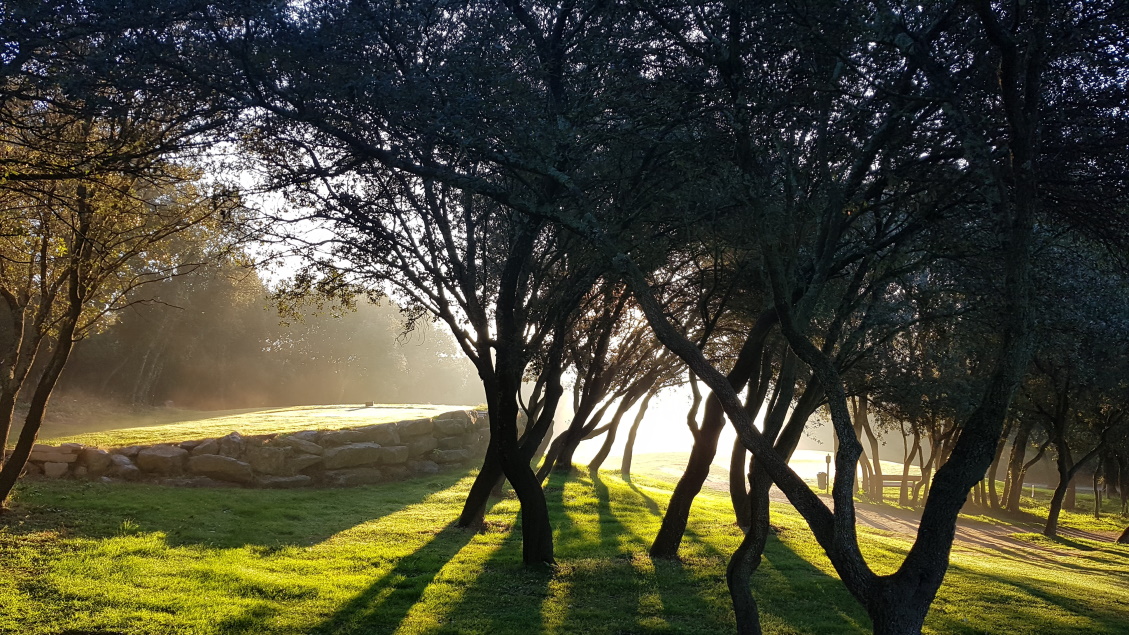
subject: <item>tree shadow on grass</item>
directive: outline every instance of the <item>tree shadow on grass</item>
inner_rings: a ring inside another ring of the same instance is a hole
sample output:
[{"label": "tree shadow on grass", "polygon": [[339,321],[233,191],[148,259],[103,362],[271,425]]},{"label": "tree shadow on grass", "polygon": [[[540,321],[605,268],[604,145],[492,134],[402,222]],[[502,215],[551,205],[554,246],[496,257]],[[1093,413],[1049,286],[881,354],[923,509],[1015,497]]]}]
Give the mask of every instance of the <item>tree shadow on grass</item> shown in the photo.
[{"label": "tree shadow on grass", "polygon": [[1064,594],[1061,582],[1050,580],[1040,580],[997,572],[986,573],[956,564],[950,564],[949,573],[958,572],[967,579],[965,584],[985,590],[972,599],[972,604],[962,604],[949,611],[934,606],[925,623],[937,632],[952,633],[983,633],[983,627],[977,625],[975,619],[977,614],[1006,613],[1012,626],[1009,631],[1015,633],[1129,633],[1129,614],[1124,610],[1124,599],[1116,598],[1107,603],[1096,601],[1092,590],[1080,590],[1074,597]]},{"label": "tree shadow on grass", "polygon": [[197,545],[214,548],[260,547],[268,551],[285,546],[311,546],[356,525],[385,517],[453,486],[468,474],[468,470],[456,470],[429,477],[353,488],[331,489],[260,490],[232,488],[174,488],[151,484],[101,483],[78,483],[71,481],[43,481],[23,484],[15,509],[0,516],[0,527],[14,535],[54,530],[64,536],[100,539],[162,531],[169,546]]},{"label": "tree shadow on grass", "polygon": [[539,606],[541,632],[579,632],[581,624],[585,633],[642,633],[665,632],[705,633],[724,632],[733,628],[715,580],[676,561],[652,561],[646,552],[650,539],[647,529],[654,525],[654,516],[644,497],[627,486],[612,485],[599,478],[571,478],[555,475],[549,481],[549,504],[556,526],[558,567]]},{"label": "tree shadow on grass", "polygon": [[334,635],[350,633],[392,633],[404,620],[442,570],[475,536],[474,530],[455,527],[453,522],[410,555],[403,558],[362,592],[353,597],[330,618],[309,632],[318,635]]}]

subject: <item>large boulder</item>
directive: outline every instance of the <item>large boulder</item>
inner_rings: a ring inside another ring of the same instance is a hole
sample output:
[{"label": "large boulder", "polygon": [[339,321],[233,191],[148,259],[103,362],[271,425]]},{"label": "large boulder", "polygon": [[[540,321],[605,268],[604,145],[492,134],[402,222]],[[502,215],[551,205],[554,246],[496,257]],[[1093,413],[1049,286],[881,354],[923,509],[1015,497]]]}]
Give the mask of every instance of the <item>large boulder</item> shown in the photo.
[{"label": "large boulder", "polygon": [[[74,463],[78,460],[78,451],[73,447],[77,444],[65,444],[72,447],[59,447],[36,444],[33,447],[28,460],[39,462]],[[83,447],[79,444],[78,448]]]},{"label": "large boulder", "polygon": [[461,449],[465,447],[465,444],[462,435],[456,436],[445,437],[437,439],[437,447],[441,450],[448,450]]},{"label": "large boulder", "polygon": [[87,447],[80,451],[79,456],[79,465],[86,468],[88,476],[102,476],[112,466],[112,462],[110,453],[103,449]]},{"label": "large boulder", "polygon": [[66,475],[71,464],[64,462],[43,462],[43,471],[45,476],[49,478],[60,478]]},{"label": "large boulder", "polygon": [[420,457],[430,453],[438,447],[436,439],[430,436],[425,436],[411,439],[407,442],[407,446],[410,456],[415,457]]},{"label": "large boulder", "polygon": [[109,449],[112,454],[119,454],[131,458],[135,458],[143,448],[142,446],[133,445],[130,446]]},{"label": "large boulder", "polygon": [[206,454],[215,455],[220,453],[220,444],[218,439],[204,439],[190,450],[190,455],[201,455]]},{"label": "large boulder", "polygon": [[465,433],[468,427],[468,421],[465,419],[435,419],[434,426],[436,436],[445,437],[459,436]]},{"label": "large boulder", "polygon": [[323,461],[323,457],[315,455],[305,454],[301,454],[290,457],[287,464],[289,469],[292,474],[296,474],[311,469],[320,468]]},{"label": "large boulder", "polygon": [[323,454],[324,467],[328,470],[375,464],[380,462],[384,455],[382,446],[374,443],[354,443],[328,449]]},{"label": "large boulder", "polygon": [[202,454],[187,458],[188,469],[191,473],[219,480],[240,483],[250,483],[254,481],[254,475],[250,464],[230,457],[213,454]]},{"label": "large boulder", "polygon": [[364,434],[356,430],[347,429],[343,430],[332,430],[322,431],[318,434],[317,443],[324,447],[342,446],[342,445],[359,443],[365,441]]},{"label": "large boulder", "polygon": [[232,458],[241,459],[245,453],[247,441],[238,431],[234,431],[218,439],[219,448],[217,454]]},{"label": "large boulder", "polygon": [[141,478],[142,474],[141,470],[137,467],[129,457],[123,454],[117,454],[111,453],[111,460],[112,464],[107,475],[126,480],[137,480]]},{"label": "large boulder", "polygon": [[291,454],[290,448],[280,447],[252,447],[247,450],[245,458],[255,472],[270,475],[291,475],[295,471],[287,464]]},{"label": "large boulder", "polygon": [[473,422],[475,418],[475,411],[465,410],[457,410],[438,415],[435,420],[451,420],[460,421],[465,424],[469,424]]},{"label": "large boulder", "polygon": [[383,446],[380,450],[379,459],[378,463],[382,465],[394,465],[406,463],[409,458],[409,449],[405,446]]},{"label": "large boulder", "polygon": [[168,445],[158,445],[143,449],[137,454],[136,464],[142,471],[161,475],[172,476],[180,475],[184,470],[186,460],[188,455],[188,451],[176,446]]},{"label": "large boulder", "polygon": [[368,467],[355,468],[325,471],[323,478],[326,483],[332,486],[344,487],[376,483],[382,480],[383,476],[379,469]]},{"label": "large boulder", "polygon": [[387,446],[400,445],[401,441],[398,433],[394,424],[377,424],[356,429],[355,432],[359,433],[360,437],[359,441],[372,442]]},{"label": "large boulder", "polygon": [[432,434],[435,425],[431,419],[416,419],[401,421],[395,424],[395,428],[401,439],[406,441],[407,438],[428,435]]},{"label": "large boulder", "polygon": [[316,455],[321,455],[325,452],[323,447],[309,440],[293,435],[279,437],[272,441],[271,445],[278,447],[287,447],[297,452]]}]

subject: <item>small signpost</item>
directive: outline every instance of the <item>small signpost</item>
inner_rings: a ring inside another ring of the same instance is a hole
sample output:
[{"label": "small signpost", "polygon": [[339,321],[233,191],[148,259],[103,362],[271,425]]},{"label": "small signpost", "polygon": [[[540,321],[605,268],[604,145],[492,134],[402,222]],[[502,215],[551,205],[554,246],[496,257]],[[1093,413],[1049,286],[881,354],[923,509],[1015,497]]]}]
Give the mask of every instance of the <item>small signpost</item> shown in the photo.
[{"label": "small signpost", "polygon": [[828,476],[827,480],[827,484],[824,490],[829,490],[830,484],[830,474],[831,472],[830,467],[832,459],[831,455],[827,454],[825,458],[826,468],[826,472]]}]

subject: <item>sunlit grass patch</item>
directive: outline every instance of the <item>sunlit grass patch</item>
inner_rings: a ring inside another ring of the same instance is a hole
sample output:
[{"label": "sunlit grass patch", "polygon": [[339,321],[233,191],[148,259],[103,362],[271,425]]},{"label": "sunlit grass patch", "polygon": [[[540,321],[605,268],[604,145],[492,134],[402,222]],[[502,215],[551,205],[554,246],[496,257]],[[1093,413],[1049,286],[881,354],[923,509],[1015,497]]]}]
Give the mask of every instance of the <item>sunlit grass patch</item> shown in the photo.
[{"label": "sunlit grass patch", "polygon": [[[234,489],[178,490],[140,484],[41,482],[20,486],[16,511],[0,522],[0,632],[56,634],[68,629],[132,633],[318,633],[490,633],[719,633],[735,629],[724,578],[727,559],[741,539],[726,492],[705,490],[697,499],[678,561],[653,560],[646,554],[672,489],[668,480],[641,473],[629,484],[610,472],[599,476],[552,477],[546,488],[556,535],[556,570],[521,566],[519,506],[512,494],[493,503],[481,531],[454,528],[471,476],[453,473],[408,482],[340,490],[264,491]],[[1129,548],[1091,541],[1058,542],[1025,535],[1013,554],[959,548],[925,627],[929,633],[1121,633],[1129,630]],[[802,519],[785,505],[773,505],[773,534],[753,583],[767,633],[867,633],[871,629],[866,614],[841,584]],[[862,530],[859,535],[869,561],[880,573],[895,570],[910,545],[910,537]]]},{"label": "sunlit grass patch", "polygon": [[339,429],[434,416],[457,409],[471,409],[472,406],[399,404],[384,404],[373,407],[333,405],[321,406],[304,406],[231,412],[215,415],[205,412],[184,411],[184,421],[85,433],[44,439],[42,443],[55,444],[67,442],[104,447],[169,443],[222,436],[234,431],[247,435],[294,432],[312,429]]}]

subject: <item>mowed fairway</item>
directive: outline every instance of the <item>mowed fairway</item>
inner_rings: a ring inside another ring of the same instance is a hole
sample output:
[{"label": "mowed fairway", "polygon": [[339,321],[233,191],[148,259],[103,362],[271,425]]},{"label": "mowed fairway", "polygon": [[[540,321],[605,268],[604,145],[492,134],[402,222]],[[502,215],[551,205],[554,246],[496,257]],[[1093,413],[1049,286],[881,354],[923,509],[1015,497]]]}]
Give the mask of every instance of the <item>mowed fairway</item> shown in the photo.
[{"label": "mowed fairway", "polygon": [[[521,564],[516,500],[509,494],[492,506],[482,532],[453,528],[474,473],[452,472],[405,482],[335,490],[174,489],[146,484],[40,481],[24,483],[17,491],[14,510],[0,519],[0,633],[54,634],[68,632],[151,634],[302,633],[502,633],[723,633],[735,630],[724,579],[726,560],[741,539],[725,492],[706,489],[696,503],[679,562],[653,561],[646,555],[673,485],[669,473],[657,471],[644,454],[632,484],[613,473],[552,479],[545,486],[556,535],[557,569],[525,569]],[[930,633],[1129,633],[1129,546],[1075,539],[1052,541],[1024,537],[1023,546],[1003,551],[958,544],[949,574],[925,626]],[[784,504],[773,504],[775,530],[754,584],[767,633],[867,633],[871,629],[864,611],[843,589],[800,518]],[[910,546],[905,536],[863,528],[859,530],[869,559],[880,572],[890,572]]]}]

